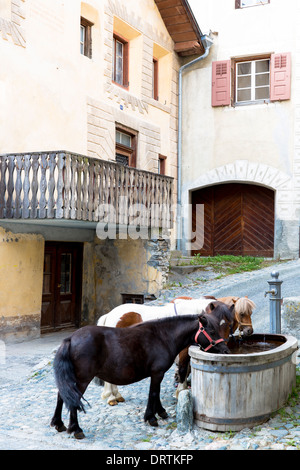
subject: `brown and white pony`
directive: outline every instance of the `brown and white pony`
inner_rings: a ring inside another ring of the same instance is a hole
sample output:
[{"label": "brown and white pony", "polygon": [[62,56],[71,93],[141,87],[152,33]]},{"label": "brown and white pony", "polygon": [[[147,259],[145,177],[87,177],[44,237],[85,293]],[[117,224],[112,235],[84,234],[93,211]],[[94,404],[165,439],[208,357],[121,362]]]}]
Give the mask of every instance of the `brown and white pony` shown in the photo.
[{"label": "brown and white pony", "polygon": [[[139,304],[123,304],[118,306],[108,313],[99,318],[97,325],[100,326],[124,328],[147,321],[171,317],[187,315],[199,315],[203,313],[211,313],[214,308],[218,303],[215,298],[207,297],[203,297],[198,299],[175,299],[174,301],[163,306],[158,306]],[[112,406],[116,405],[120,402],[124,402],[124,398],[120,394],[116,385],[105,382],[104,386],[104,390],[102,394],[102,399],[107,399],[108,404]],[[225,337],[224,327],[221,332]]]}]

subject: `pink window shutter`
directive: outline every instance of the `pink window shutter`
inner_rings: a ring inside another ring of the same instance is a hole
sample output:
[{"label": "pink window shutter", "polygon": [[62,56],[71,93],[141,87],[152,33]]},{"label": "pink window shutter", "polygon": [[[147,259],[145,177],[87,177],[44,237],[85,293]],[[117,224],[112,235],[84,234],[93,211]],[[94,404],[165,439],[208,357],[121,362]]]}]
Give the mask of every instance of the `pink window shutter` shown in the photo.
[{"label": "pink window shutter", "polygon": [[212,106],[226,106],[230,105],[230,74],[231,70],[230,65],[230,59],[225,61],[217,61],[212,63]]},{"label": "pink window shutter", "polygon": [[270,96],[270,101],[290,100],[291,96],[291,53],[283,53],[279,54],[273,54],[271,55]]}]

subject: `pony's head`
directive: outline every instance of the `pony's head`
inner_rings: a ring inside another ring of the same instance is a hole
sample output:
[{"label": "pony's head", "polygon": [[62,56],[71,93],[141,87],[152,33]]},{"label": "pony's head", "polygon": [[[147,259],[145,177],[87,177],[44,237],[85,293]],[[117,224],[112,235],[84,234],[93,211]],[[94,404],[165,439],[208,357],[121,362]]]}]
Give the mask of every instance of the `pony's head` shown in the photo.
[{"label": "pony's head", "polygon": [[230,354],[230,351],[224,338],[220,335],[219,330],[220,325],[217,319],[213,316],[209,314],[203,314],[199,316],[199,330],[196,335],[195,340],[196,343],[199,344],[203,351],[218,354]]},{"label": "pony's head", "polygon": [[235,317],[236,327],[238,327],[240,332],[242,332],[244,336],[249,336],[253,334],[253,328],[251,316],[253,311],[256,307],[255,303],[246,297],[242,297],[235,301],[234,306]]},{"label": "pony's head", "polygon": [[249,336],[253,334],[253,327],[251,317],[253,311],[256,307],[255,303],[246,296],[241,298],[232,296],[220,298],[218,300],[225,303],[228,307],[234,306],[234,310],[235,320],[234,318],[233,332],[237,329],[246,336]]},{"label": "pony's head", "polygon": [[212,301],[208,306],[208,312],[210,318],[214,319],[217,330],[221,337],[227,340],[232,333],[234,325],[235,318],[234,311],[234,305],[229,307],[224,303],[217,301]]}]

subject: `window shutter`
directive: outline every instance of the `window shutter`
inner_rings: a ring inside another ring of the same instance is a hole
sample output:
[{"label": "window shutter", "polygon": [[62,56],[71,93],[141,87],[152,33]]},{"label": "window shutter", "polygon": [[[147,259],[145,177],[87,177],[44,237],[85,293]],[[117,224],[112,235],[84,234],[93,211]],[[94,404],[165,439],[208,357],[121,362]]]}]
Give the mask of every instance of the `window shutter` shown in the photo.
[{"label": "window shutter", "polygon": [[291,53],[283,53],[281,54],[271,54],[271,67],[270,90],[270,100],[272,101],[289,100],[291,97]]},{"label": "window shutter", "polygon": [[212,63],[212,106],[226,106],[230,105],[230,60],[225,61],[218,61]]}]

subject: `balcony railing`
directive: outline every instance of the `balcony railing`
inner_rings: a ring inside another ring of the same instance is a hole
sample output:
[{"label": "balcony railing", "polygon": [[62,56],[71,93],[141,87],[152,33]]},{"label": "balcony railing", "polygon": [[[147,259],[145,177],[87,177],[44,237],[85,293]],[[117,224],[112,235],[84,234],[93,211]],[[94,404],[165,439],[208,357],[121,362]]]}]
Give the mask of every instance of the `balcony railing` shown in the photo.
[{"label": "balcony railing", "polygon": [[95,222],[103,221],[123,225],[128,225],[135,222],[144,227],[163,227],[167,228],[172,226],[172,216],[171,212],[173,180],[172,178],[124,166],[116,163],[95,159],[72,153],[61,151],[36,153],[0,155],[0,219],[62,219]]}]

